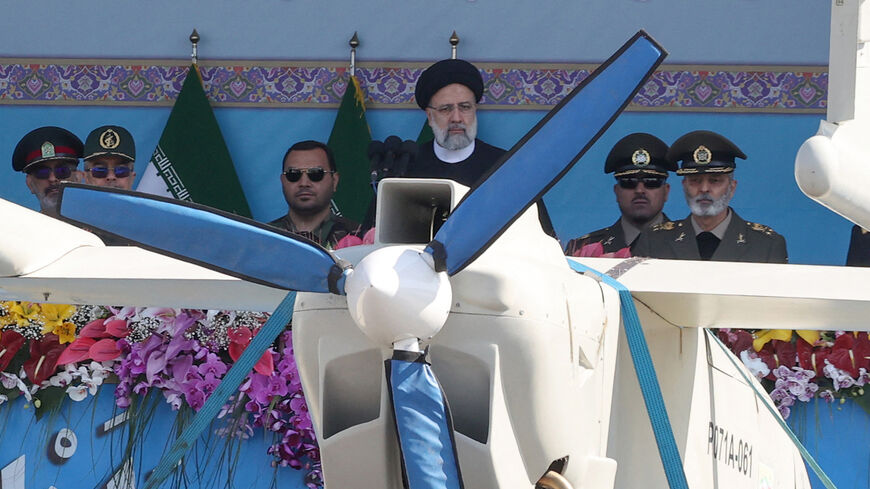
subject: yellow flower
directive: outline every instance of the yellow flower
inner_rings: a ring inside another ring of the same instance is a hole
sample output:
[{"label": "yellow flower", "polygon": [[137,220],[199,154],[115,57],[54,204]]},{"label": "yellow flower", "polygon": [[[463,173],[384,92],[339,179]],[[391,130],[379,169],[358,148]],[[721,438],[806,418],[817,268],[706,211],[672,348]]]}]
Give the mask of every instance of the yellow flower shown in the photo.
[{"label": "yellow flower", "polygon": [[75,333],[76,327],[74,323],[68,322],[64,322],[55,329],[55,334],[58,334],[60,344],[69,343],[73,342],[75,339]]},{"label": "yellow flower", "polygon": [[818,331],[804,330],[780,330],[762,330],[755,333],[755,338],[753,342],[753,347],[755,351],[759,351],[763,348],[765,344],[772,340],[791,341],[793,333],[797,334],[811,345],[815,344],[820,338],[820,334]]},{"label": "yellow flower", "polygon": [[16,301],[10,305],[9,312],[17,325],[21,327],[27,326],[32,322],[38,322],[40,311],[38,305],[34,303],[21,301]]},{"label": "yellow flower", "polygon": [[41,313],[38,318],[44,323],[43,327],[42,334],[57,333],[58,328],[63,324],[65,320],[72,316],[75,312],[75,307],[71,305],[53,304],[40,304]]}]

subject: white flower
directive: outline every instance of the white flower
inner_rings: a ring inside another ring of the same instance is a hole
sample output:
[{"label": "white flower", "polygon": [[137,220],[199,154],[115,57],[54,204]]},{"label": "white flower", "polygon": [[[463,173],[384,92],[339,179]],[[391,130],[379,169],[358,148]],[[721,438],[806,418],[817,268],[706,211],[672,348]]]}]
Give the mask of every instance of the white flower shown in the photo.
[{"label": "white flower", "polygon": [[740,359],[756,378],[760,379],[766,376],[771,372],[765,362],[756,356],[750,356],[749,351],[745,350],[740,353]]},{"label": "white flower", "polygon": [[49,379],[49,384],[56,387],[64,387],[70,384],[73,378],[72,374],[68,371],[65,370],[56,374]]},{"label": "white flower", "polygon": [[88,389],[84,384],[80,384],[82,385],[70,386],[65,390],[73,401],[81,401],[87,397]]}]

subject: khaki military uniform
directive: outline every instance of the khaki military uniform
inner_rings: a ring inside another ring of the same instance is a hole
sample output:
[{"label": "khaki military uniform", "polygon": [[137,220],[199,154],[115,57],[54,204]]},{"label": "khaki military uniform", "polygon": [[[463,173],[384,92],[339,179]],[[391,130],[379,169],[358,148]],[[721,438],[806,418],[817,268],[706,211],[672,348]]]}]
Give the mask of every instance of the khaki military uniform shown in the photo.
[{"label": "khaki military uniform", "polygon": [[[746,221],[732,210],[731,220],[719,244],[711,258],[712,261],[756,262],[767,263],[788,263],[785,238],[767,226]],[[632,251],[632,255],[656,258],[693,260],[701,260],[694,230],[689,217],[678,221],[667,221],[654,226],[639,237]]]}]

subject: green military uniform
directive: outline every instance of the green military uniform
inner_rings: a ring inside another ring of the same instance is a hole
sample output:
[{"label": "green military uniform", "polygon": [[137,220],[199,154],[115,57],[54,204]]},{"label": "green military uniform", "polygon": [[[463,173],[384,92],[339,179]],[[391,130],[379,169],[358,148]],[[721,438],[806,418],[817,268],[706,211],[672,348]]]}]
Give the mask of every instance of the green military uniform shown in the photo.
[{"label": "green military uniform", "polygon": [[[718,246],[710,259],[716,261],[788,263],[785,238],[764,225],[743,220],[732,208],[731,220]],[[639,237],[632,251],[633,256],[672,259],[701,260],[695,231],[689,217],[678,221],[667,221],[654,226]]]},{"label": "green military uniform", "polygon": [[[633,245],[637,242],[637,238],[631,243],[627,243],[624,230],[620,218],[612,225],[592,232],[581,237],[570,240],[565,251],[566,255],[571,256],[577,256],[581,249],[585,246],[596,242],[601,244],[603,249],[603,253],[614,253],[624,248],[629,247],[633,249]],[[667,216],[662,214],[663,222],[670,220]]]},{"label": "green military uniform", "polygon": [[268,223],[269,225],[297,234],[317,243],[328,249],[334,249],[338,242],[343,238],[349,234],[355,235],[361,237],[363,233],[359,224],[343,217],[331,213],[330,216],[326,219],[313,231],[299,231],[291,220],[287,214],[282,217]]}]

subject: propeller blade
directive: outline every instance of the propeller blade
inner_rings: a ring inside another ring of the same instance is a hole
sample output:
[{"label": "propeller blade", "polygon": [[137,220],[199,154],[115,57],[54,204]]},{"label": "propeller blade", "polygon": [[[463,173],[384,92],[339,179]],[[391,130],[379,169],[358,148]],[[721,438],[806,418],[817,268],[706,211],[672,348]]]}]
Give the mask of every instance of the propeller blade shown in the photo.
[{"label": "propeller blade", "polygon": [[102,187],[98,188],[77,184],[65,184],[61,190],[59,209],[61,218],[89,229],[96,229],[124,238],[152,251],[186,261],[255,283],[290,290],[344,294],[344,266],[330,252],[313,242],[245,218],[204,206],[141,193]]},{"label": "propeller blade", "polygon": [[428,246],[427,251],[435,257],[436,270],[446,270],[450,276],[460,271],[486,250],[515,219],[527,209],[564,175],[610,125],[665,57],[667,53],[645,31],[640,31],[579,85],[507,153],[482,184],[462,200]]}]

